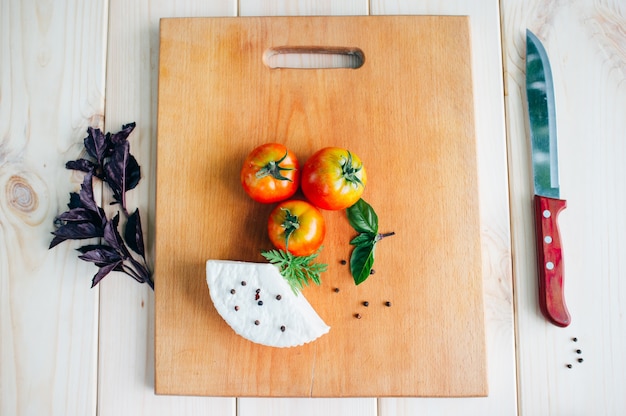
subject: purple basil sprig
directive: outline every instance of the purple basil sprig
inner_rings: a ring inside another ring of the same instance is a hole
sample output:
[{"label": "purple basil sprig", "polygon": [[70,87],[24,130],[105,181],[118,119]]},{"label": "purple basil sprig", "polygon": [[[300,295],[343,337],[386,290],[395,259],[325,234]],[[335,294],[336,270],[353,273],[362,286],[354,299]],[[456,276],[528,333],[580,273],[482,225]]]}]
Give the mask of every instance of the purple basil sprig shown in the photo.
[{"label": "purple basil sprig", "polygon": [[[94,263],[99,269],[92,281],[92,288],[113,270],[125,273],[141,283],[146,283],[154,289],[152,274],[147,265],[140,214],[138,209],[129,215],[126,204],[126,192],[136,187],[141,177],[140,167],[130,150],[130,145],[127,139],[135,127],[135,122],[123,126],[121,132],[104,134],[98,129],[88,128],[88,135],[84,140],[85,149],[89,157],[67,162],[65,168],[86,172],[80,191],[70,193],[69,209],[56,217],[55,222],[56,226],[49,249],[67,240],[101,239],[99,244],[88,244],[78,248],[80,259]],[[112,192],[114,201],[110,204],[119,204],[123,215],[126,219],[123,235],[119,231],[120,213],[109,219],[103,209],[96,203],[93,192],[93,180],[94,176],[108,185]]]}]

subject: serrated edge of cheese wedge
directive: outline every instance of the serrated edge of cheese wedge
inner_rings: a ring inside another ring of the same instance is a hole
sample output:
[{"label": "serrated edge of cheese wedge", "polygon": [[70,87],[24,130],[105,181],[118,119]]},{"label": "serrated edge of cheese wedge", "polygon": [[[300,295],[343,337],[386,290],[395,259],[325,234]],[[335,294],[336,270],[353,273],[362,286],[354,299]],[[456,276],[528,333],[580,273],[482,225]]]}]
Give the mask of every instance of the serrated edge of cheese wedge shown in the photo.
[{"label": "serrated edge of cheese wedge", "polygon": [[[237,334],[255,343],[273,347],[291,347],[300,346],[313,341],[329,332],[330,328],[320,317],[302,294],[295,295],[289,285],[273,264],[223,260],[207,260],[206,265],[206,279],[212,301],[218,313]],[[257,297],[256,289],[261,289]],[[281,313],[276,313],[278,307]]]}]

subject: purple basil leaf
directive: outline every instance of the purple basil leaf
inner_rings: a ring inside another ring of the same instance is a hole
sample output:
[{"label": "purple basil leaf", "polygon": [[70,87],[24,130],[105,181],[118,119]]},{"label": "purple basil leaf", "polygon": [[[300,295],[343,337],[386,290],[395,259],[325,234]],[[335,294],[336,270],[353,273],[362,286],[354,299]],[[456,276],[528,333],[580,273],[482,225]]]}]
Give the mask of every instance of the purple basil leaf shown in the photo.
[{"label": "purple basil leaf", "polygon": [[129,156],[129,142],[125,142],[113,148],[113,152],[104,167],[105,175],[105,180],[112,190],[115,200],[119,202],[125,211],[125,199],[126,175],[126,168]]},{"label": "purple basil leaf", "polygon": [[80,197],[78,193],[74,192],[71,192],[70,195],[70,200],[68,204],[68,208],[72,209],[76,208],[81,207]]},{"label": "purple basil leaf", "polygon": [[120,271],[121,266],[123,261],[119,261],[119,262],[108,264],[101,266],[95,276],[93,277],[92,282],[92,288],[96,286],[102,279],[112,271],[116,270]]},{"label": "purple basil leaf", "polygon": [[105,245],[87,245],[89,246],[84,246],[78,249],[82,254],[79,258],[86,261],[94,263],[100,267],[101,267],[107,264],[116,263],[122,261],[122,259],[118,252],[113,248],[109,246]]},{"label": "purple basil leaf", "polygon": [[82,207],[78,207],[69,210],[63,213],[56,217],[56,219],[65,222],[94,222],[95,218],[93,212]]},{"label": "purple basil leaf", "polygon": [[151,274],[149,270],[144,266],[140,264],[139,263],[137,268],[138,268],[141,279],[142,277],[143,282],[151,282]]},{"label": "purple basil leaf", "polygon": [[81,206],[87,209],[96,213],[100,213],[94,197],[92,180],[93,174],[89,172],[85,174],[79,195],[80,199]]},{"label": "purple basil leaf", "polygon": [[92,223],[82,222],[77,223],[75,222],[68,222],[51,233],[56,236],[52,241],[49,248],[51,248],[68,239],[72,239],[77,240],[100,237],[103,237],[103,230]]},{"label": "purple basil leaf", "polygon": [[126,167],[126,176],[125,191],[127,191],[135,188],[139,182],[141,178],[141,173],[140,166],[135,158],[131,153],[129,155]]},{"label": "purple basil leaf", "polygon": [[145,283],[146,282],[151,283],[151,274],[146,266],[134,259],[135,258],[130,257],[129,260],[133,268],[128,268],[134,271],[130,272],[126,270],[123,271],[136,280],[141,283]]},{"label": "purple basil leaf", "polygon": [[106,137],[100,129],[95,129],[89,126],[88,131],[88,136],[84,140],[84,145],[89,155],[96,159],[97,163],[102,166],[103,161],[107,154],[108,150],[108,143]]},{"label": "purple basil leaf", "polygon": [[116,147],[125,142],[134,129],[137,124],[133,122],[122,126],[122,130],[118,132],[113,134],[109,136],[109,141],[112,147]]},{"label": "purple basil leaf", "polygon": [[[87,173],[81,185],[81,190],[78,195],[78,204],[75,200],[71,202],[70,206],[77,204],[77,207],[86,209],[92,213],[92,217],[91,221],[101,228],[106,220],[106,215],[103,209],[97,205],[93,192],[93,177],[92,173]],[[71,198],[75,199],[75,197],[71,194]]]},{"label": "purple basil leaf", "polygon": [[80,159],[76,160],[67,162],[65,166],[67,169],[76,170],[84,172],[94,172],[96,167],[94,163],[93,162],[86,159]]},{"label": "purple basil leaf", "polygon": [[49,250],[50,249],[63,242],[67,240],[69,238],[63,237],[55,236],[52,240],[49,246]]},{"label": "purple basil leaf", "polygon": [[[61,214],[55,218],[55,224],[57,228],[52,234],[55,236],[51,242],[49,248],[53,247],[68,239],[85,239],[98,237],[102,237],[104,232],[103,227],[104,215],[104,211],[98,207],[98,212],[94,212],[80,206],[71,209]],[[70,205],[77,203],[74,197],[75,193],[72,193]]]},{"label": "purple basil leaf", "polygon": [[142,228],[140,216],[138,208],[129,216],[124,233],[124,238],[128,246],[134,251],[143,257],[145,257],[145,253]]},{"label": "purple basil leaf", "polygon": [[91,244],[89,245],[85,245],[78,248],[76,250],[83,254],[87,252],[98,248],[105,247],[109,247],[109,246],[102,244]]},{"label": "purple basil leaf", "polygon": [[104,227],[103,237],[106,242],[120,253],[126,258],[130,257],[130,254],[124,243],[124,242],[118,230],[119,218],[119,212],[111,220],[107,221]]},{"label": "purple basil leaf", "polygon": [[119,223],[119,212],[111,220],[107,221],[104,227],[104,231],[103,235],[104,239],[108,244],[114,248],[119,249],[120,245],[121,236],[120,236],[117,228]]}]

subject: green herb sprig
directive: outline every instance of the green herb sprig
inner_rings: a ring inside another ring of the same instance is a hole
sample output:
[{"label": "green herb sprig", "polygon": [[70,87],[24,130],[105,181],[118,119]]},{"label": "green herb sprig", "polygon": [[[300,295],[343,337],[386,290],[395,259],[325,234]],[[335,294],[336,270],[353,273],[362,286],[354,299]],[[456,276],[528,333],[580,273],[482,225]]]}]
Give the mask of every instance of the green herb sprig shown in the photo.
[{"label": "green herb sprig", "polygon": [[374,263],[374,256],[376,244],[385,237],[395,235],[395,232],[383,233],[378,233],[378,216],[372,207],[361,198],[355,204],[346,209],[348,219],[350,224],[359,234],[350,241],[351,245],[355,246],[350,259],[350,269],[356,286],[362,283],[370,276]]},{"label": "green herb sprig", "polygon": [[320,274],[327,270],[327,265],[323,263],[317,263],[314,261],[318,256],[321,249],[316,252],[307,256],[296,256],[287,251],[277,249],[265,251],[261,253],[268,261],[278,267],[281,274],[289,284],[293,292],[297,295],[301,289],[308,285],[311,280],[318,285],[321,283]]}]

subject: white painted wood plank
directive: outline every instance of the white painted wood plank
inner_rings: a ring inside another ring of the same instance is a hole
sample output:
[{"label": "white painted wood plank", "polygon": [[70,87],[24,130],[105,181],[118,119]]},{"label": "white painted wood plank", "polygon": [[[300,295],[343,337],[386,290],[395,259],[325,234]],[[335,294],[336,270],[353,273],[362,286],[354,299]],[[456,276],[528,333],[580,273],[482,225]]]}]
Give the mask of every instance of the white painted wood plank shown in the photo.
[{"label": "white painted wood plank", "polygon": [[341,1],[331,0],[239,0],[239,16],[280,16],[317,15],[363,15],[368,14],[369,4],[367,0],[343,0]]},{"label": "white painted wood plank", "polygon": [[499,6],[497,1],[477,1],[456,2],[428,1],[412,2],[406,1],[372,0],[370,14],[417,14],[470,15],[472,45],[477,146],[479,163],[478,168],[482,236],[486,327],[489,376],[489,396],[485,398],[459,399],[380,399],[380,415],[451,414],[478,415],[516,415],[516,382],[511,260],[504,109],[503,104],[502,63],[500,43],[500,27]]},{"label": "white painted wood plank", "polygon": [[[376,398],[339,399],[281,398],[272,399],[258,398],[243,398],[238,400],[238,416],[273,415],[281,416],[285,415],[317,415],[340,416],[352,414],[356,415],[373,416],[377,414],[377,403]],[[326,1],[305,1],[301,0],[267,1],[240,0],[240,15],[245,16],[300,15],[360,15],[367,14],[369,4],[364,0],[355,0],[346,2]]]},{"label": "white painted wood plank", "polygon": [[[626,321],[623,317],[626,310],[626,257],[623,252],[626,241],[626,192],[624,188],[626,149],[624,138],[626,127],[626,3],[617,1],[555,3],[546,0],[524,1],[507,0],[501,2],[503,9],[503,35],[507,45],[505,52],[509,148],[514,264],[518,318],[518,352],[520,388],[520,411],[521,415],[623,414],[626,410],[626,357]],[[525,28],[530,28],[543,41],[551,61],[556,97],[561,197],[568,201],[568,207],[559,217],[564,252],[565,296],[572,319],[570,327],[560,328],[546,323],[538,309],[532,210],[532,183],[523,89],[525,82]]]},{"label": "white painted wood plank", "polygon": [[[137,158],[143,172],[143,181],[129,195],[129,206],[140,208],[149,253],[153,251],[153,238],[155,175],[157,77],[158,73],[159,19],[163,17],[192,16],[231,16],[236,14],[236,1],[211,2],[203,1],[176,2],[147,0],[130,2],[114,0],[110,2],[109,51],[107,65],[107,79],[106,126],[108,131],[117,131],[123,124],[133,121],[137,122],[137,128],[130,139],[131,151]],[[204,415],[209,414],[234,415],[236,411],[235,398],[215,398],[158,396],[154,395],[154,295],[147,285],[139,285],[125,275],[108,276],[101,284],[101,307],[98,412],[99,416],[114,415]]]},{"label": "white painted wood plank", "polygon": [[293,415],[304,416],[344,416],[348,415],[369,416],[377,416],[377,398],[300,398],[296,399],[290,398],[247,398],[245,399],[238,399],[238,416],[263,416],[267,415],[278,416],[289,416]]},{"label": "white painted wood plank", "polygon": [[64,243],[49,251],[54,217],[66,209],[70,191],[76,191],[82,179],[64,168],[65,161],[77,157],[88,126],[100,126],[104,107],[106,5],[104,1],[79,2],[70,0],[51,3],[12,0],[0,2],[0,163],[0,275],[0,415],[96,415],[96,374],[98,289],[90,290],[93,268],[77,258],[75,243]]}]

